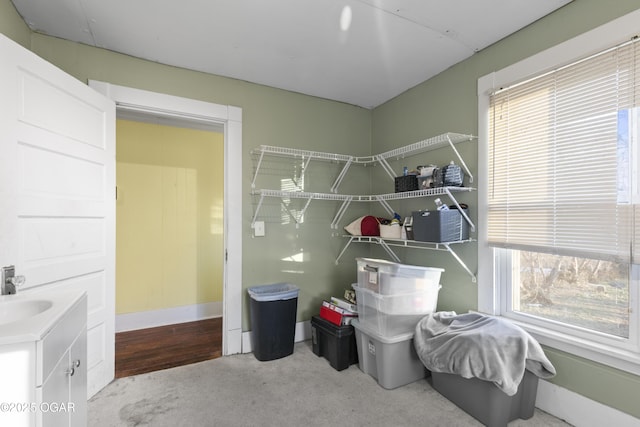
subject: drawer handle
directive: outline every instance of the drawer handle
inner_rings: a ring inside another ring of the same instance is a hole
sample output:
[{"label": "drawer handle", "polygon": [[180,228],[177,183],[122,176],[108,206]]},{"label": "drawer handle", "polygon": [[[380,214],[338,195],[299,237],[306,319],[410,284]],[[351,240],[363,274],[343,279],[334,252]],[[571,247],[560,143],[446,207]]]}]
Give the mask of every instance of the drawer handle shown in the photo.
[{"label": "drawer handle", "polygon": [[75,368],[77,368],[79,367],[81,363],[79,359],[77,359],[72,362],[72,366],[68,369],[67,368],[66,374],[70,376],[73,376],[75,373]]}]

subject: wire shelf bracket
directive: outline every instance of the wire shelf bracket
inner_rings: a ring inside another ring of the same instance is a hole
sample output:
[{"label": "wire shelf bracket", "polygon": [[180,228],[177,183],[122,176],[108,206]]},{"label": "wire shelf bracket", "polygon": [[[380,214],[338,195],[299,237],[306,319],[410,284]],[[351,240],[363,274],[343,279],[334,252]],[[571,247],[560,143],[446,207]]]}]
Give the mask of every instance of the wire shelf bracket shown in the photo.
[{"label": "wire shelf bracket", "polygon": [[430,250],[445,251],[452,255],[457,262],[469,275],[473,283],[477,282],[476,274],[472,272],[466,264],[451,247],[451,245],[465,243],[475,241],[471,239],[454,242],[445,242],[441,243],[416,241],[412,240],[392,239],[386,239],[376,236],[343,236],[349,239],[335,260],[335,264],[337,265],[349,246],[353,243],[371,243],[380,245],[391,257],[396,262],[401,262],[399,258],[392,249],[392,247],[399,247]]}]

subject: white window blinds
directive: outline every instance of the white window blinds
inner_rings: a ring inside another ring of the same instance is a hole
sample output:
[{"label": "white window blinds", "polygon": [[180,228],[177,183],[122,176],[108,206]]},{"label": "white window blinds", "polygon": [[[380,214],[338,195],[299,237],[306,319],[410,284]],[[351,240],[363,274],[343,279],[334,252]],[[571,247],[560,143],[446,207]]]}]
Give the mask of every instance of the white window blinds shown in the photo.
[{"label": "white window blinds", "polygon": [[638,152],[640,91],[640,47],[633,41],[529,80],[495,92],[490,98],[488,240],[492,246],[627,262],[633,261],[633,253],[640,253],[640,242],[636,243],[640,225],[638,175],[640,163]]}]

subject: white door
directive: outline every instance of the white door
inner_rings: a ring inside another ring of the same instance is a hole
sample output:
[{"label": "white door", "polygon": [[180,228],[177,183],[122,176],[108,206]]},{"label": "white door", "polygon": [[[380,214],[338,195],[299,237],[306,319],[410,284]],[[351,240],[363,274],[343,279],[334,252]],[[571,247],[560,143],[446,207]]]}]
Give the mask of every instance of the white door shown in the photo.
[{"label": "white door", "polygon": [[86,85],[0,34],[0,266],[15,265],[17,275],[24,275],[27,281],[18,292],[32,292],[38,289],[71,288],[85,290],[88,296],[87,364],[88,372],[88,397],[92,396],[114,378],[115,248],[115,104]]}]

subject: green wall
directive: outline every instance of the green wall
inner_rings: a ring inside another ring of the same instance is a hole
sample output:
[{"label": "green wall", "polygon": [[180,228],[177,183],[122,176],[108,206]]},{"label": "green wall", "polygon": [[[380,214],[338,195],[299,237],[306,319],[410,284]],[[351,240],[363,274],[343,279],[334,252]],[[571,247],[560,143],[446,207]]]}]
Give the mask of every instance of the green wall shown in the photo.
[{"label": "green wall", "polygon": [[[610,2],[595,0],[575,0],[570,4],[514,34],[477,53],[468,59],[373,110],[372,152],[379,152],[414,142],[426,137],[450,131],[478,135],[477,92],[477,78],[498,70],[639,8],[639,0],[625,0]],[[640,377],[585,360],[547,347],[547,354],[558,370],[558,374],[551,382],[640,418],[640,407],[637,403],[640,395]],[[437,309],[461,312],[477,308],[477,290],[451,258],[443,254],[418,255],[406,256],[410,263],[441,266],[446,269]],[[477,173],[477,147],[469,145],[462,148],[473,172]],[[476,244],[469,244],[459,253],[471,266],[476,261]],[[443,165],[451,155],[446,149],[442,149],[428,157],[434,163]],[[473,218],[477,220],[477,212],[472,212],[477,203],[477,194],[473,193],[469,198]],[[374,175],[372,185],[381,185],[383,178]],[[415,202],[404,209],[421,207]]]},{"label": "green wall", "polygon": [[[266,223],[267,236],[253,239],[250,226],[256,199],[250,195],[255,157],[250,153],[254,148],[263,144],[359,155],[381,152],[448,131],[477,134],[477,108],[476,85],[478,77],[511,64],[640,7],[638,0],[619,0],[612,2],[597,0],[578,0],[495,44],[372,111],[352,106],[222,77],[175,68],[37,34],[30,34],[8,0],[0,0],[0,31],[82,81],[91,79],[243,108],[243,195],[244,211],[235,215],[243,222],[243,287],[286,280],[301,287],[297,319],[306,320],[316,313],[321,299],[340,292],[355,280],[354,256],[381,255],[378,248],[351,247],[339,265],[333,263],[344,242],[328,227],[336,207],[330,203],[313,203],[304,223],[298,226],[273,220]],[[548,348],[547,353],[560,372],[552,382],[640,418],[640,406],[636,404],[640,391],[640,378]],[[463,311],[477,307],[477,290],[470,278],[447,254],[407,250],[398,254],[409,264],[441,266],[445,268],[438,309]],[[374,192],[386,192],[391,184],[375,169],[371,176],[356,170],[341,187],[344,193],[359,191],[368,186]],[[306,181],[311,191],[331,181],[320,168],[310,168]],[[476,271],[477,247],[471,243],[456,249],[472,270]],[[477,175],[477,149],[473,143],[464,143],[459,147],[473,172]],[[403,214],[415,209],[431,207],[428,202],[401,202],[396,208]],[[444,149],[430,155],[429,161],[439,164],[452,160],[451,154]],[[248,330],[248,301],[245,295],[243,329]],[[461,198],[473,208],[478,196],[471,194]],[[345,223],[363,210],[356,208],[344,217]],[[419,158],[406,161],[413,167],[423,160]],[[277,180],[275,174],[266,174],[268,183]],[[398,162],[392,165],[400,170],[405,163]]]},{"label": "green wall", "polygon": [[11,39],[25,47],[30,49],[30,44],[31,32],[16,10],[12,3],[8,0],[0,0],[0,32]]}]

